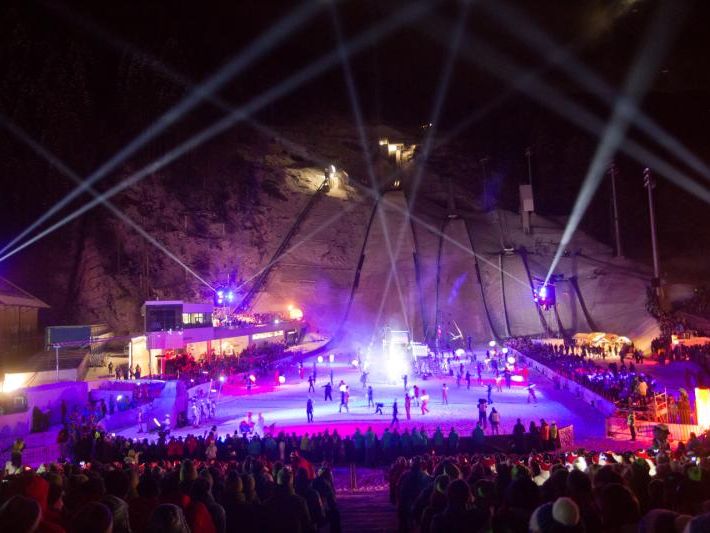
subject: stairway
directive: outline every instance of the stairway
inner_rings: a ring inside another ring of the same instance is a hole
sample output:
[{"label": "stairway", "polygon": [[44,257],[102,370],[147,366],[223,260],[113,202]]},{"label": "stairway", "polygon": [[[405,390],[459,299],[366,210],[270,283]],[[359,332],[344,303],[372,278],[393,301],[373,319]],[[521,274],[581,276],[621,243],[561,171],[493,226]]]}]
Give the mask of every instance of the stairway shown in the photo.
[{"label": "stairway", "polygon": [[343,533],[388,533],[397,531],[397,520],[395,507],[389,502],[388,490],[376,490],[378,491],[355,492],[343,492],[338,494],[338,505],[340,509]]},{"label": "stairway", "polygon": [[385,476],[385,471],[379,468],[355,467],[354,471],[347,467],[336,467],[333,472],[337,494],[337,501],[341,516],[342,529],[344,533],[362,533],[369,532],[376,533],[393,532],[397,531],[397,523],[396,510],[389,500],[388,483]]}]

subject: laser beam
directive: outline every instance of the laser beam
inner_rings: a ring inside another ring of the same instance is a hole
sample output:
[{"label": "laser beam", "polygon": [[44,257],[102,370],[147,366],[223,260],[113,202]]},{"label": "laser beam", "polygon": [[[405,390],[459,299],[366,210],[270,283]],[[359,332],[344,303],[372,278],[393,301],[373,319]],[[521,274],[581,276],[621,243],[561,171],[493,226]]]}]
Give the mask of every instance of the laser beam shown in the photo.
[{"label": "laser beam", "polygon": [[[65,176],[78,185],[82,185],[84,182],[81,177],[52,153],[34,140],[23,130],[11,122],[5,117],[0,114],[0,124],[13,134],[16,138],[27,145],[36,153]],[[179,258],[111,202],[107,199],[100,202],[115,216],[135,231],[151,244],[200,282],[213,291],[215,288]],[[86,190],[97,199],[101,194],[90,185]]]},{"label": "laser beam", "polygon": [[[1,262],[48,235],[99,204],[103,199],[107,199],[135,184],[145,177],[156,172],[255,112],[325,71],[338,62],[339,54],[335,51],[327,54],[299,71],[280,84],[263,93],[244,106],[242,106],[171,150],[139,171],[131,175],[105,192],[100,197],[90,201],[51,226],[0,257]],[[434,2],[420,1],[409,5],[361,34],[350,42],[347,47],[347,53],[351,54],[373,44],[392,31],[423,15],[433,8]]]},{"label": "laser beam", "polygon": [[150,126],[125,146],[84,180],[81,185],[71,191],[51,207],[17,236],[0,249],[1,255],[29,234],[93,185],[119,166],[123,162],[175,123],[196,106],[208,95],[212,94],[223,86],[231,79],[246,68],[270,49],[307,21],[321,9],[319,2],[308,1],[284,17],[245,50],[236,56],[182,100],[162,115]]}]

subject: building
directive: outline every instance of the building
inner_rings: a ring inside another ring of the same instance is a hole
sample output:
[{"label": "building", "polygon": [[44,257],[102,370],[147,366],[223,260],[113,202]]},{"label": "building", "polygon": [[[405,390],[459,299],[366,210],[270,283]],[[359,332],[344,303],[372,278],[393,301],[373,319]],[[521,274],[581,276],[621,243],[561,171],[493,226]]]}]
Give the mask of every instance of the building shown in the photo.
[{"label": "building", "polygon": [[285,316],[277,313],[254,315],[233,315],[228,321],[221,318],[223,310],[210,304],[185,302],[177,300],[146,301],[142,307],[145,335],[131,339],[129,363],[133,368],[138,363],[145,373],[163,373],[165,360],[179,354],[187,353],[197,360],[215,355],[237,356],[248,347],[267,342],[295,345],[301,338],[306,326],[300,310],[290,308]]},{"label": "building", "polygon": [[26,345],[32,347],[35,342],[41,343],[41,338],[38,334],[38,316],[40,309],[48,309],[49,305],[20,288],[5,278],[0,277],[0,351],[17,351]]}]

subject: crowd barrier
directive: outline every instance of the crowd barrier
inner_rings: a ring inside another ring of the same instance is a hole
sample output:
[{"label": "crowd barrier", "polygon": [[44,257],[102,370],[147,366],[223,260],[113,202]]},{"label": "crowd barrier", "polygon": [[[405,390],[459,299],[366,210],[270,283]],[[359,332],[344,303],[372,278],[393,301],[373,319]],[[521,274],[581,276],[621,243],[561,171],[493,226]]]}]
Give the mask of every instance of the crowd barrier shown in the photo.
[{"label": "crowd barrier", "polygon": [[584,401],[608,417],[616,413],[617,409],[616,405],[602,396],[588,389],[575,381],[560,374],[554,370],[534,359],[526,356],[523,356],[531,368],[546,377],[552,380],[557,379],[561,389],[569,392],[578,398]]},{"label": "crowd barrier", "polygon": [[[692,432],[699,436],[703,433],[701,426],[689,424],[662,423],[667,427],[670,432],[669,441],[680,441],[687,442]],[[606,434],[610,437],[625,437],[630,438],[630,431],[625,417],[612,417],[606,418]],[[660,422],[641,420],[636,420],[635,424],[637,435],[649,438],[653,438],[653,428]]]}]

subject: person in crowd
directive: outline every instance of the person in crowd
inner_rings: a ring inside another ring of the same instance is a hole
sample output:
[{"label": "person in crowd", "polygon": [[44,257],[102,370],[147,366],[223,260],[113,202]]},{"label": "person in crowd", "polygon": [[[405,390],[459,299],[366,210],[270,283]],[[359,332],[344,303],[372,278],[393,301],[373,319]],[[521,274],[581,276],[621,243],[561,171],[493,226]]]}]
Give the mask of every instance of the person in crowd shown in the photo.
[{"label": "person in crowd", "polygon": [[313,422],[314,418],[313,416],[314,408],[313,400],[310,398],[308,398],[306,406],[307,420],[309,423]]},{"label": "person in crowd", "polygon": [[478,423],[485,429],[487,426],[487,403],[484,399],[479,399],[477,407],[478,409]]},{"label": "person in crowd", "polygon": [[489,420],[491,425],[491,435],[499,435],[500,415],[498,411],[493,407],[489,416]]},{"label": "person in crowd", "polygon": [[635,442],[636,438],[636,425],[635,414],[633,410],[630,410],[627,419],[627,423],[630,433],[630,440]]},{"label": "person in crowd", "polygon": [[396,425],[394,424],[399,425],[398,414],[398,406],[397,401],[395,398],[392,407],[392,420],[390,426],[391,427],[395,426]]},{"label": "person in crowd", "polygon": [[423,390],[422,388],[421,395],[421,411],[422,415],[429,413],[428,402],[429,404],[429,396],[424,388]]}]

